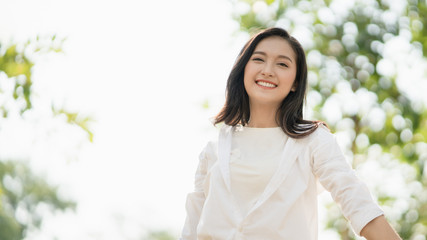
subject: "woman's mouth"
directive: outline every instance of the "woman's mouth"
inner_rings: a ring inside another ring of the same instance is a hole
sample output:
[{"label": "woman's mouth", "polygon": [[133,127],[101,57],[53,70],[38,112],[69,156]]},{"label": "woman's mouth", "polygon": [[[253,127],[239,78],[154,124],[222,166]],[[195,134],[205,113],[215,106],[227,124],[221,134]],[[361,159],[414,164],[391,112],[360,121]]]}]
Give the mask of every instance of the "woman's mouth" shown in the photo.
[{"label": "woman's mouth", "polygon": [[276,88],[277,86],[277,85],[271,82],[263,80],[257,80],[256,83],[258,85],[265,88]]}]

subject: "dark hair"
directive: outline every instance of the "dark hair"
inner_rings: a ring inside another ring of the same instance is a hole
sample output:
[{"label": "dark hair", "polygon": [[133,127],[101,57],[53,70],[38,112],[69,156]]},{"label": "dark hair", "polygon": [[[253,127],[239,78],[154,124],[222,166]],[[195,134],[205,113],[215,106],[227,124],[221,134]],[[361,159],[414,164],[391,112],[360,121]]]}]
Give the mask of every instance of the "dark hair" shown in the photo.
[{"label": "dark hair", "polygon": [[316,130],[320,123],[324,124],[323,122],[306,120],[303,119],[303,106],[306,94],[307,82],[307,65],[304,51],[300,43],[285,30],[280,28],[268,28],[253,36],[245,45],[239,54],[237,59],[231,71],[227,81],[226,92],[226,101],[223,107],[214,120],[214,125],[223,122],[228,125],[235,126],[239,124],[244,126],[249,122],[250,116],[249,98],[244,86],[244,72],[246,65],[260,41],[266,38],[274,36],[278,36],[286,40],[291,46],[295,53],[297,59],[296,63],[297,69],[295,80],[295,84],[296,90],[290,92],[282,102],[276,113],[276,121],[288,136],[294,138],[301,138],[310,134]]}]

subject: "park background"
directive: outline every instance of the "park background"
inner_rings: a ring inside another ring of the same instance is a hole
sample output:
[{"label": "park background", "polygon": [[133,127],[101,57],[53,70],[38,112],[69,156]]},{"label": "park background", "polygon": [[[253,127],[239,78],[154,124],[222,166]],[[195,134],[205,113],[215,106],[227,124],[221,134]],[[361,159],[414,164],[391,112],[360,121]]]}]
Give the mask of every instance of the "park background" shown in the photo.
[{"label": "park background", "polygon": [[[425,175],[427,155],[427,94],[427,9],[425,0],[349,0],[277,1],[232,0],[130,1],[0,0],[0,240],[29,239],[164,240],[177,238],[185,218],[184,206],[186,194],[191,191],[199,153],[208,140],[215,139],[217,131],[208,120],[222,107],[226,79],[240,48],[257,29],[273,26],[285,27],[301,42],[307,53],[310,89],[305,110],[307,118],[324,119],[336,135],[345,154],[386,212],[387,217],[404,239],[425,240],[427,233],[427,179]],[[320,239],[359,239],[351,231],[327,193],[320,195]]]}]

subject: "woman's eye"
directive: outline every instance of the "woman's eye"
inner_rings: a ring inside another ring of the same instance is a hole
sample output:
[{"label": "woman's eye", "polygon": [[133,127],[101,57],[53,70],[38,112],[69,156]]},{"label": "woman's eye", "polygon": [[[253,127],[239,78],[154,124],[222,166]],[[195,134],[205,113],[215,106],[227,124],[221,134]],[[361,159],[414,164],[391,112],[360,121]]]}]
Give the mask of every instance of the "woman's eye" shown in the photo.
[{"label": "woman's eye", "polygon": [[251,60],[261,62],[264,60],[260,58],[254,58]]},{"label": "woman's eye", "polygon": [[288,65],[284,63],[279,63],[278,65],[282,66],[283,67],[288,67]]}]

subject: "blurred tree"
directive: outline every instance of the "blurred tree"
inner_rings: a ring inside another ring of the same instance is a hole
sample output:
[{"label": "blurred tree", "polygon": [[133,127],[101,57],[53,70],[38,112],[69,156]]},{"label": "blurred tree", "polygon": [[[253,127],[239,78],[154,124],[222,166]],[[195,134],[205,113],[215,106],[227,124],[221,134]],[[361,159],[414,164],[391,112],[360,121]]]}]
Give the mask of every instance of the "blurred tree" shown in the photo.
[{"label": "blurred tree", "polygon": [[[57,191],[57,187],[50,184],[42,178],[34,174],[26,164],[15,159],[0,159],[0,240],[20,240],[25,238],[28,230],[33,230],[39,228],[43,219],[43,214],[46,210],[50,212],[61,211],[68,209],[74,209],[76,204],[72,201],[61,198]],[[54,36],[47,39],[38,38],[23,44],[0,44],[0,131],[2,130],[4,121],[9,118],[17,116],[25,120],[25,113],[33,109],[34,93],[32,89],[32,70],[34,63],[31,58],[39,54],[44,54],[50,52],[60,52],[63,40],[58,39]],[[63,109],[57,109],[50,106],[46,107],[52,111],[52,117],[65,116],[64,124],[74,124],[80,127],[87,135],[91,142],[93,135],[88,126],[90,119],[86,117],[83,117],[76,113],[71,113]]]},{"label": "blurred tree", "polygon": [[143,240],[175,240],[176,238],[175,236],[168,231],[166,230],[163,230],[159,231],[150,231],[144,238],[143,236]]},{"label": "blurred tree", "polygon": [[34,175],[28,167],[23,163],[15,161],[0,161],[1,194],[0,217],[0,239],[9,240],[20,240],[25,238],[27,229],[32,229],[39,228],[43,218],[43,211],[47,210],[54,212],[59,210],[72,209],[75,207],[75,203],[71,201],[62,199],[57,195],[57,188],[49,184],[43,179]]},{"label": "blurred tree", "polygon": [[[260,29],[276,26],[285,28],[301,42],[306,51],[309,70],[308,115],[313,118],[325,120],[346,148],[345,154],[352,159],[354,167],[361,169],[369,169],[374,162],[384,167],[392,166],[398,175],[386,175],[380,179],[381,174],[375,172],[369,177],[377,180],[376,186],[369,185],[375,190],[374,194],[385,209],[388,217],[403,239],[424,239],[427,234],[427,167],[427,112],[423,103],[418,99],[409,98],[407,93],[398,86],[398,82],[414,83],[413,76],[407,73],[421,70],[422,79],[426,79],[427,33],[427,6],[425,0],[392,1],[388,0],[314,0],[310,1],[258,0],[231,0],[235,10],[232,17],[240,24],[240,30],[251,34]],[[356,239],[347,224],[336,211],[329,210],[328,227],[338,232],[342,239]],[[406,189],[392,190],[384,185],[396,183],[397,179],[402,179],[406,185]]]}]

